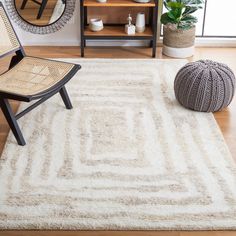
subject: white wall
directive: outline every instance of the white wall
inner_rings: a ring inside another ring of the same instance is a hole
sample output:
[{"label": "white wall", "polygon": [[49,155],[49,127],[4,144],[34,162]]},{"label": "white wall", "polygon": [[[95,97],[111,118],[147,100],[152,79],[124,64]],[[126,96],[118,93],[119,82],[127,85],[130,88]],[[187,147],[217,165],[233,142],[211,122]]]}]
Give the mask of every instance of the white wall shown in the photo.
[{"label": "white wall", "polygon": [[55,33],[45,35],[33,34],[29,32],[27,32],[21,29],[13,22],[14,27],[21,42],[24,46],[29,45],[46,45],[67,46],[78,46],[80,43],[80,27],[79,6],[79,0],[76,0],[76,6],[73,17],[72,18],[61,30]]}]

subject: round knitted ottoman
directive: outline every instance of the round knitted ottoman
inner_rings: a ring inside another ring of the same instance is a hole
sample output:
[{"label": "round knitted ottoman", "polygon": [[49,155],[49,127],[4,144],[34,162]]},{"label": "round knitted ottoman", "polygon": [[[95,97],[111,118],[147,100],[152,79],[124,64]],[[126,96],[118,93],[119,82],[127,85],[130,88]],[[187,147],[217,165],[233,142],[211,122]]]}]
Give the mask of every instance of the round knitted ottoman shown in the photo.
[{"label": "round knitted ottoman", "polygon": [[176,97],[180,104],[187,108],[198,111],[207,112],[213,112],[218,111],[228,106],[232,100],[234,95],[235,87],[235,77],[231,69],[227,65],[220,63],[208,60],[200,60],[200,61],[189,63],[184,66],[178,73],[175,79],[174,88]]}]

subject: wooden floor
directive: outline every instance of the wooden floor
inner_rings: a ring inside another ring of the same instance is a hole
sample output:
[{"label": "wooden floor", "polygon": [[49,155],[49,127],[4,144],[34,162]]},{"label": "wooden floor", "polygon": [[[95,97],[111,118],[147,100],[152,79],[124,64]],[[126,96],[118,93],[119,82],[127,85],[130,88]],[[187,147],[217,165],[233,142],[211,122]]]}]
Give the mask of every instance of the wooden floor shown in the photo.
[{"label": "wooden floor", "polygon": [[[0,231],[0,236],[236,236],[236,231]],[[222,131],[233,157],[236,160],[236,96],[230,107],[220,112],[214,114],[218,124]],[[86,48],[86,58],[150,58],[151,50],[146,48],[132,48],[128,47],[118,48],[97,48],[91,48]],[[195,56],[189,59],[190,61],[202,59],[210,59],[219,61],[228,64],[234,71],[236,74],[236,48],[197,48],[196,51]],[[52,58],[76,58],[80,57],[80,51],[78,47],[26,47],[26,52],[28,55]],[[0,154],[3,149],[4,145],[9,129],[1,112],[0,113]],[[0,61],[0,72],[6,70],[9,59],[9,57],[3,61]],[[157,48],[157,58],[169,58],[161,55],[161,49]],[[19,104],[14,102],[12,104],[15,112],[17,109]]]}]

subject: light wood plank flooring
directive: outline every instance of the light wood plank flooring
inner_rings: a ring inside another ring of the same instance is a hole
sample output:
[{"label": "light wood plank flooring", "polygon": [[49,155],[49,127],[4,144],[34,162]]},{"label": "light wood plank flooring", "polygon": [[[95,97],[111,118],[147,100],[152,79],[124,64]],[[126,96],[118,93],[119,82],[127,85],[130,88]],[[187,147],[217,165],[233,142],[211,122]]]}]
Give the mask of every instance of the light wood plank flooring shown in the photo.
[{"label": "light wood plank flooring", "polygon": [[[170,236],[236,236],[236,231],[158,231],[0,231],[0,236],[96,236]],[[233,157],[236,160],[236,97],[228,108],[223,111],[215,113],[214,115],[222,131]],[[150,49],[144,48],[132,48],[128,47],[110,48],[97,48],[90,47],[86,49],[86,58],[150,58]],[[195,56],[189,59],[191,61],[201,59],[210,59],[220,61],[228,64],[234,71],[236,74],[236,48],[197,48],[196,51]],[[80,52],[79,47],[26,47],[26,52],[28,55],[52,58],[76,58],[80,57]],[[0,113],[0,153],[3,149],[4,145],[9,129],[1,112]],[[9,58],[7,58],[0,62],[0,72],[7,68]],[[161,49],[157,48],[157,58],[169,58],[161,55]],[[12,103],[15,112],[20,104],[15,102]]]}]

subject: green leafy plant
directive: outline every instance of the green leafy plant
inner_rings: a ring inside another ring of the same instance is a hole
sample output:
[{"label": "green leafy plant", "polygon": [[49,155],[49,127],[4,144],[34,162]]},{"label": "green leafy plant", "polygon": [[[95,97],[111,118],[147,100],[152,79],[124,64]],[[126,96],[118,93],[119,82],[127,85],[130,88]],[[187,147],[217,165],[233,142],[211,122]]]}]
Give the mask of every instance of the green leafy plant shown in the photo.
[{"label": "green leafy plant", "polygon": [[197,22],[197,18],[194,16],[192,14],[203,7],[204,0],[164,0],[164,5],[167,10],[167,12],[161,15],[161,23],[165,25],[172,24],[170,25],[175,25],[177,29],[187,30],[193,27],[194,27]]}]

